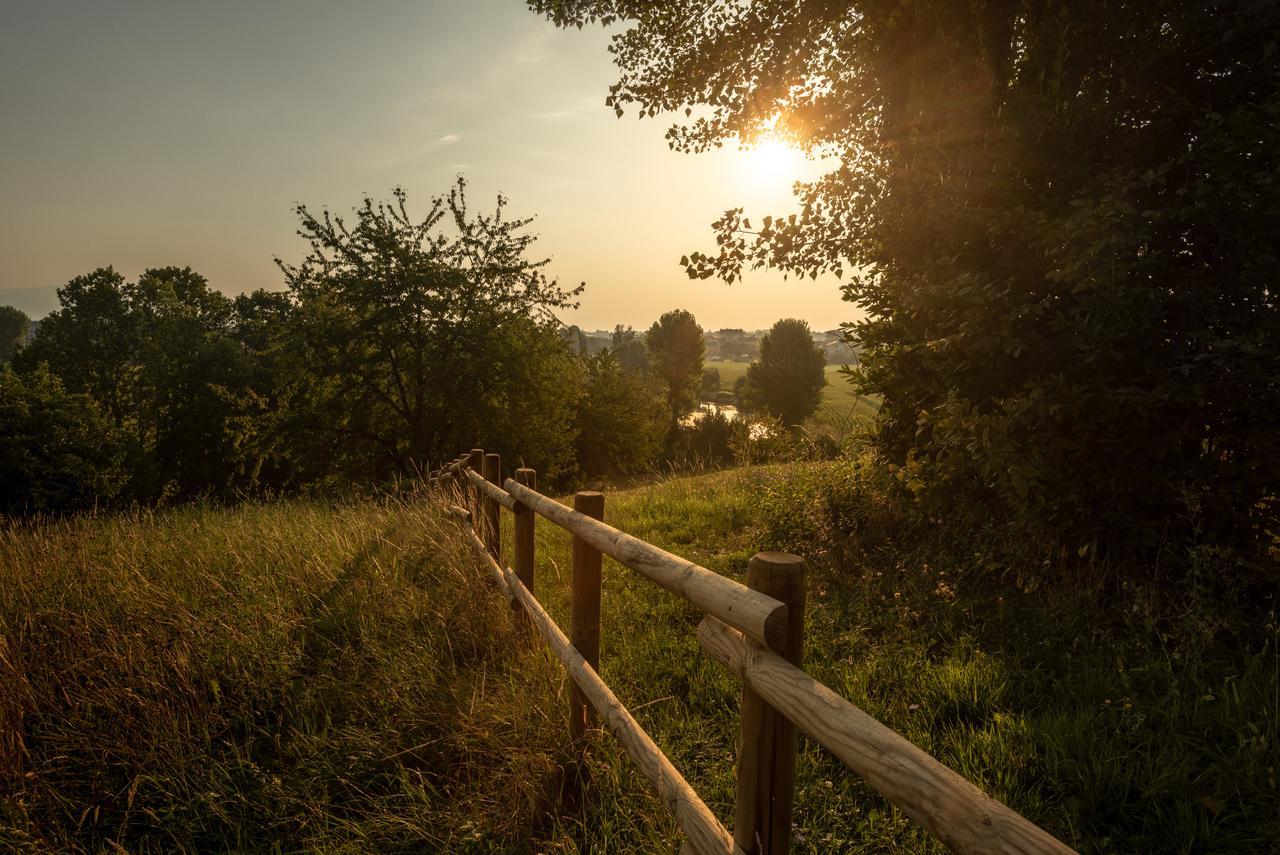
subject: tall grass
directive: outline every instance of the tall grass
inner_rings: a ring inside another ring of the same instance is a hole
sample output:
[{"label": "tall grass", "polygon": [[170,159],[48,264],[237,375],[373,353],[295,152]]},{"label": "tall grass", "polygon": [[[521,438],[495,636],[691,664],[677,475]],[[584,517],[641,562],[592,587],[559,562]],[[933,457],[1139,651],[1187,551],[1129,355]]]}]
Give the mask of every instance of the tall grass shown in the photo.
[{"label": "tall grass", "polygon": [[495,600],[468,569],[453,528],[421,502],[382,501],[335,505],[290,503],[223,510],[204,508],[12,527],[0,535],[0,849],[19,851],[456,851],[482,839],[499,850],[524,839],[550,810],[563,729],[550,719],[556,682],[550,663],[517,644],[506,605]]},{"label": "tall grass", "polygon": [[[493,592],[454,529],[428,500],[384,500],[349,504],[285,503],[29,525],[0,532],[0,850],[175,851],[675,852],[681,838],[650,788],[614,740],[596,732],[582,745],[568,744],[564,673]],[[996,796],[1086,852],[1268,851],[1280,837],[1280,800],[1276,788],[1277,664],[1273,591],[1228,573],[1226,556],[1199,553],[1179,577],[1073,563],[985,520],[980,505],[930,519],[911,515],[875,468],[855,460],[821,466],[783,465],[683,475],[607,495],[606,521],[724,574],[740,578],[752,553],[771,548],[803,552],[810,564],[806,667],[832,687]],[[739,685],[696,647],[697,611],[612,561],[605,561],[601,644],[603,676],[726,824],[732,822]],[[797,852],[940,851],[939,846],[809,739],[801,739],[795,832]],[[540,520],[536,590],[554,617],[567,629],[570,539]],[[569,773],[590,780],[580,801],[561,797]]]}]

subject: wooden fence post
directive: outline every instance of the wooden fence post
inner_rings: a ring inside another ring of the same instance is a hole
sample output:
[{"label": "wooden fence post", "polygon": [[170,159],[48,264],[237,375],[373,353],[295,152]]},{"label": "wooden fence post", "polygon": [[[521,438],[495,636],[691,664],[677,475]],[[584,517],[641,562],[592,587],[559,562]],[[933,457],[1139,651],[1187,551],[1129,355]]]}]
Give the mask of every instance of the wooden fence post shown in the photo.
[{"label": "wooden fence post", "polygon": [[[514,527],[513,538],[514,568],[517,577],[531,593],[534,593],[535,553],[535,513],[529,506],[517,501],[513,510]],[[530,468],[517,468],[514,474],[515,481],[532,490],[536,490],[536,471]],[[517,601],[514,605],[518,612],[523,613]]]},{"label": "wooden fence post", "polygon": [[[482,527],[483,523],[482,504],[482,495],[478,487],[474,486],[464,472],[463,472],[461,481],[467,501],[466,506],[472,513],[472,521],[477,533],[483,537]],[[483,474],[484,449],[474,448],[469,451],[469,460],[466,465],[477,474]]]},{"label": "wooden fence post", "polygon": [[[796,733],[795,726],[744,683],[741,708],[741,728],[734,835],[735,844],[748,855],[785,855],[790,851],[792,813],[795,783]],[[805,593],[805,571],[803,559],[792,554],[765,552],[753,557],[748,564],[747,585],[786,604],[789,609],[785,647],[773,651],[797,667],[802,666]]]},{"label": "wooden fence post", "polygon": [[[491,555],[501,566],[502,562],[500,519],[500,507],[497,501],[485,495],[482,499],[484,522],[484,541]],[[502,480],[500,455],[495,453],[486,453],[483,459],[483,476],[485,480],[501,489]]]},{"label": "wooden fence post", "polygon": [[[572,549],[571,622],[571,642],[595,672],[599,673],[599,661],[602,553],[574,534]],[[581,691],[573,683],[570,704],[570,729],[573,740],[579,740],[594,722],[594,713]],[[604,498],[603,493],[592,491],[579,491],[574,496],[574,510],[597,520],[603,520]]]}]

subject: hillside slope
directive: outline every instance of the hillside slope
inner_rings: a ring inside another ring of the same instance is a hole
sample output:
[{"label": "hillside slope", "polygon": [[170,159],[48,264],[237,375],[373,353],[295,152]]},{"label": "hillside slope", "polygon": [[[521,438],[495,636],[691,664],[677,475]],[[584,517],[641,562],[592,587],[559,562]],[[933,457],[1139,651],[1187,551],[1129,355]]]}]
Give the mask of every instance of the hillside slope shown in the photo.
[{"label": "hillside slope", "polygon": [[[578,751],[567,743],[565,679],[548,652],[512,624],[510,613],[431,502],[386,500],[335,505],[294,503],[81,521],[0,532],[0,848],[43,850],[206,850],[674,852],[681,839],[640,774],[608,735],[592,733],[586,770],[592,782],[581,805],[561,804],[563,770]],[[1274,758],[1275,624],[1249,624],[1208,598],[1171,610],[1149,590],[1108,591],[1105,582],[1052,586],[1043,567],[990,535],[966,537],[963,521],[908,529],[856,464],[770,466],[689,476],[607,495],[606,521],[727,575],[740,577],[751,554],[766,548],[804,549],[811,558],[807,666],[819,678],[992,793],[1084,851],[1263,851],[1279,834]],[[604,563],[602,675],[725,823],[732,821],[738,685],[696,648],[697,612],[611,560]],[[795,851],[938,851],[937,845],[811,742],[801,740]],[[539,520],[536,590],[566,627],[570,538]]]}]

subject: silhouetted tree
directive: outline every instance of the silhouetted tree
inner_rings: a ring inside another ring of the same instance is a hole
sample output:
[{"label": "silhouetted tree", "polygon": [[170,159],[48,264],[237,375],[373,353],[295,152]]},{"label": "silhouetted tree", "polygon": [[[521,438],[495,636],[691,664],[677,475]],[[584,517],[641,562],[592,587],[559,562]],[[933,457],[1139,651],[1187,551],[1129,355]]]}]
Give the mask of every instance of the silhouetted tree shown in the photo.
[{"label": "silhouetted tree", "polygon": [[649,367],[649,362],[644,340],[634,329],[629,326],[616,325],[612,335],[611,348],[616,355],[622,367],[630,371],[646,371]]},{"label": "silhouetted tree", "polygon": [[813,342],[811,330],[806,322],[794,318],[777,321],[760,342],[760,359],[749,366],[741,393],[748,408],[765,411],[777,417],[787,426],[796,426],[816,410],[821,400],[822,390],[826,384],[824,352]]},{"label": "silhouetted tree", "polygon": [[709,401],[716,401],[721,385],[719,369],[712,367],[703,369],[699,392],[702,400]]},{"label": "silhouetted tree", "polygon": [[0,306],[0,363],[9,361],[20,347],[24,344],[30,328],[30,318],[22,311],[12,306]]},{"label": "silhouetted tree", "polygon": [[[310,253],[298,267],[279,262],[298,307],[294,323],[309,367],[324,380],[316,389],[314,426],[344,446],[352,477],[406,475],[490,435],[506,449],[520,449],[526,462],[551,475],[573,457],[567,430],[579,386],[555,380],[545,367],[574,365],[552,310],[575,307],[581,287],[567,291],[541,273],[546,261],[527,257],[535,237],[527,232],[529,219],[507,219],[503,196],[491,215],[473,215],[468,209],[462,179],[446,196],[434,198],[424,218],[410,216],[404,191],[397,187],[390,202],[377,203],[366,197],[351,223],[326,211],[317,215],[304,206],[296,208]],[[550,418],[559,418],[558,430],[539,433],[556,447],[533,448],[523,441]],[[507,436],[492,436],[497,424],[507,425]]]},{"label": "silhouetted tree", "polygon": [[68,392],[60,380],[43,365],[21,376],[8,365],[0,365],[0,515],[15,515],[72,511],[88,508],[114,497],[127,478],[122,467],[123,449],[116,431],[89,395]]},{"label": "silhouetted tree", "polygon": [[689,412],[696,406],[703,368],[704,344],[702,330],[691,313],[685,310],[673,310],[664,314],[651,326],[646,335],[646,345],[651,369],[666,384],[669,409],[673,422]]}]

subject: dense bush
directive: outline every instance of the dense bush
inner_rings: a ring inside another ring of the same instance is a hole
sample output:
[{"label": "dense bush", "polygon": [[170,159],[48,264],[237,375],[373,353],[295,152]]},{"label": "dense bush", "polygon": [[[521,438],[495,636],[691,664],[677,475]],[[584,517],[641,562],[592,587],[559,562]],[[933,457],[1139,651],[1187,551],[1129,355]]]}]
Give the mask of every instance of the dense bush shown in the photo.
[{"label": "dense bush", "polygon": [[628,371],[611,349],[585,360],[587,378],[584,393],[579,402],[574,424],[578,465],[583,472],[593,475],[606,475],[640,471],[648,467],[659,455],[668,431],[668,412],[665,391],[660,381],[645,371]]},{"label": "dense bush", "polygon": [[89,395],[68,392],[59,379],[43,367],[19,376],[9,365],[0,365],[0,515],[20,515],[85,509],[114,497],[124,483],[123,446],[117,433]]}]

